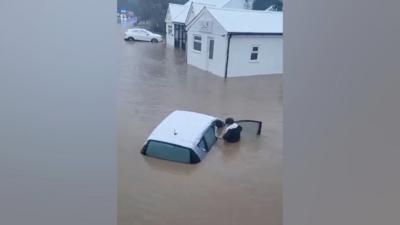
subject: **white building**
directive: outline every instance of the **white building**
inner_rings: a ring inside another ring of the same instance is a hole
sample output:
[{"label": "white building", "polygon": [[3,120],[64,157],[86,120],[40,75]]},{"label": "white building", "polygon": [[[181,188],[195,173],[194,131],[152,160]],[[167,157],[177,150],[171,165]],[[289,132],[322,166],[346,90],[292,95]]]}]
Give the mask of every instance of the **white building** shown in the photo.
[{"label": "white building", "polygon": [[221,77],[229,77],[272,74],[282,73],[283,35],[282,12],[274,12],[247,10],[221,9],[206,7],[187,25],[187,63]]},{"label": "white building", "polygon": [[166,42],[167,46],[173,47],[186,48],[186,25],[200,12],[203,7],[229,8],[244,9],[251,9],[253,0],[190,0],[184,5],[170,3],[167,12],[165,20],[166,24]]}]

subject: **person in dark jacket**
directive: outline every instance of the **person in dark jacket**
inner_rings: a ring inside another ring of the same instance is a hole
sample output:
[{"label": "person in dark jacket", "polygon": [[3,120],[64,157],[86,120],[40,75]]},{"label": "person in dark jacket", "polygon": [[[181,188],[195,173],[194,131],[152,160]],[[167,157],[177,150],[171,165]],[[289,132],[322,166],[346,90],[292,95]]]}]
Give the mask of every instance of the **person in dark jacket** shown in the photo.
[{"label": "person in dark jacket", "polygon": [[241,131],[242,131],[242,127],[235,122],[233,118],[227,118],[225,121],[225,129],[221,136],[226,142],[233,143],[240,141]]}]

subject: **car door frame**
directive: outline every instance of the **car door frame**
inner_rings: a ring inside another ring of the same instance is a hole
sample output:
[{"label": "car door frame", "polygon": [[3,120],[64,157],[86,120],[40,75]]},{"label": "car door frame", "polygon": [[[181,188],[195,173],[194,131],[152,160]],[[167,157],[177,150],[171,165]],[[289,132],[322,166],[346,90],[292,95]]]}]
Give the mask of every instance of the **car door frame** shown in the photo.
[{"label": "car door frame", "polygon": [[143,30],[136,30],[136,35],[137,35],[135,39],[141,41],[145,41],[145,37],[144,32]]},{"label": "car door frame", "polygon": [[215,135],[215,130],[216,128],[214,123],[213,123],[207,127],[202,134],[201,138],[197,144],[198,147],[201,148],[200,145],[201,141],[204,141],[206,148],[207,149],[205,149],[207,153],[211,150],[212,146],[216,143],[218,139],[216,135],[216,141],[214,141],[214,142],[210,147],[205,138],[205,136],[206,134],[209,129],[212,128],[214,129],[214,133]]},{"label": "car door frame", "polygon": [[260,134],[261,136],[262,125],[262,121],[252,120],[247,119],[243,120],[239,120],[235,121],[239,126],[240,124],[240,122],[250,122],[257,123],[259,124],[257,132],[258,137]]},{"label": "car door frame", "polygon": [[146,41],[151,41],[152,37],[151,32],[150,32],[146,30],[141,31],[143,32],[143,40]]},{"label": "car door frame", "polygon": [[132,36],[135,40],[140,41],[141,40],[139,32],[139,30],[132,30],[131,33]]}]

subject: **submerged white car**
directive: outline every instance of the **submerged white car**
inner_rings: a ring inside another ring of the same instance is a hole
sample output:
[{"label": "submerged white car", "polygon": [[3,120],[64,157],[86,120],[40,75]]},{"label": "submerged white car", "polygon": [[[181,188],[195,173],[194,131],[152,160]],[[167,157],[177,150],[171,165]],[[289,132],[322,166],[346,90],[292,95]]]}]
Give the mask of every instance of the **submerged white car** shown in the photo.
[{"label": "submerged white car", "polygon": [[125,33],[125,38],[123,38],[127,41],[146,41],[154,43],[160,42],[163,40],[161,35],[153,33],[145,29],[139,28],[135,28],[131,29],[128,29]]},{"label": "submerged white car", "polygon": [[[147,156],[176,162],[192,164],[198,163],[205,158],[205,157],[217,140],[216,134],[218,129],[216,125],[223,122],[215,117],[195,112],[181,111],[174,111],[163,120],[153,131],[146,141],[141,151],[141,153]],[[259,121],[247,120],[235,121],[242,126],[244,132],[251,133],[255,135],[260,135],[262,123]]]}]

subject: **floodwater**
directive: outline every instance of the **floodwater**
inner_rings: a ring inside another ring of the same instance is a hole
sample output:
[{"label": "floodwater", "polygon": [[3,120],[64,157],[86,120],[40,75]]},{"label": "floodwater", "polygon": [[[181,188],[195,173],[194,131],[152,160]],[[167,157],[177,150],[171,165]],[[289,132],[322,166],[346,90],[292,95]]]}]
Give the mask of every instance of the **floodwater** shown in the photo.
[{"label": "floodwater", "polygon": [[[127,225],[278,225],[282,224],[282,99],[281,75],[259,76],[240,78],[223,79],[187,65],[185,61],[185,52],[177,49],[167,49],[163,43],[154,44],[142,42],[124,43],[121,30],[120,46],[122,54],[120,65],[121,69],[119,80],[118,120],[119,130],[118,138],[119,150],[118,225]],[[195,111],[223,118],[231,116],[237,119],[246,119],[261,120],[263,124],[262,135],[256,138],[244,139],[238,144],[228,144],[218,141],[203,161],[195,165],[181,164],[147,157],[140,154],[140,150],[145,140],[151,132],[165,116],[176,109]]]}]

